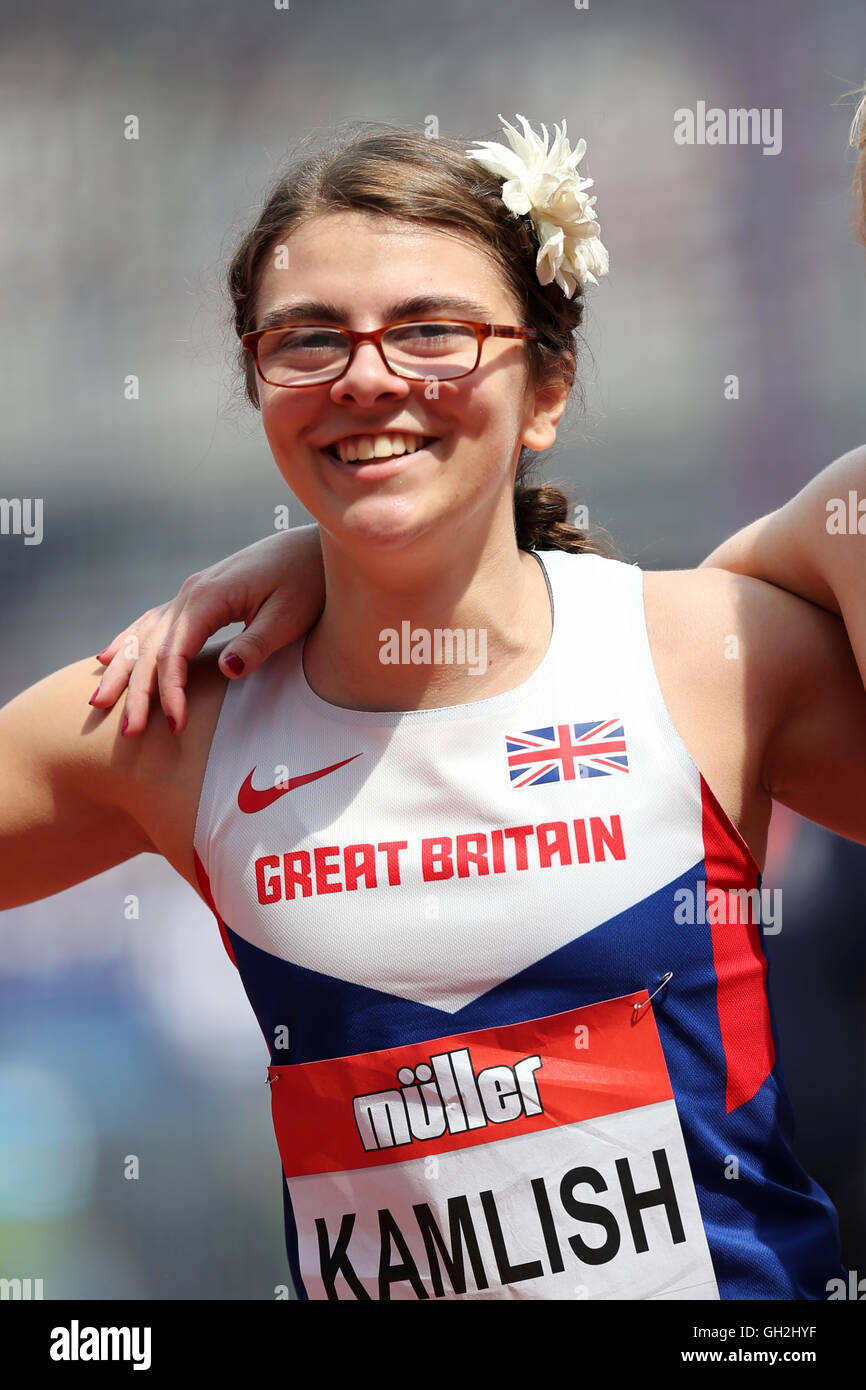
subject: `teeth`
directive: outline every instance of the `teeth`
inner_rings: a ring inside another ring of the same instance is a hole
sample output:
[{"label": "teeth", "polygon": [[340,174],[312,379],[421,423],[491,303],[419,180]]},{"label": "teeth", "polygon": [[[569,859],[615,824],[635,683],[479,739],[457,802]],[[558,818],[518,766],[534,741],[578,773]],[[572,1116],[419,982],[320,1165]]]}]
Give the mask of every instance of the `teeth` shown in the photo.
[{"label": "teeth", "polygon": [[380,459],[414,452],[423,445],[423,436],[395,433],[363,437],[348,441],[340,441],[336,446],[342,461],[365,461],[373,458]]}]

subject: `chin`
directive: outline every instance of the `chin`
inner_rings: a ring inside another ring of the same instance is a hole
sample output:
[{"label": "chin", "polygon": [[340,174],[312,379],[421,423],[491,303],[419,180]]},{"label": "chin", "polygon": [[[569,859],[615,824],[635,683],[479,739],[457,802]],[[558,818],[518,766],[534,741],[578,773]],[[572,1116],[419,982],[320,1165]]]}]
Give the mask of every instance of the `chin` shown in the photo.
[{"label": "chin", "polygon": [[349,507],[338,517],[320,519],[320,526],[330,534],[338,544],[362,543],[365,547],[383,551],[401,549],[430,534],[431,530],[448,527],[448,519],[423,514],[413,505],[395,506],[392,499],[385,505],[368,498],[364,503]]}]

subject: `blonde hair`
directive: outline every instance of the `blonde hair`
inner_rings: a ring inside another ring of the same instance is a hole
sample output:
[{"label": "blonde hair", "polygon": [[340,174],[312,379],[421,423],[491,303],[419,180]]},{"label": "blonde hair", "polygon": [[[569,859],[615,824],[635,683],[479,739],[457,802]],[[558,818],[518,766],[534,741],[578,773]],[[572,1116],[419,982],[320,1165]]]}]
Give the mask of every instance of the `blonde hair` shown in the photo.
[{"label": "blonde hair", "polygon": [[859,151],[852,182],[852,192],[855,202],[857,221],[857,232],[861,241],[866,245],[866,89],[865,87],[853,119],[849,134],[849,144]]}]

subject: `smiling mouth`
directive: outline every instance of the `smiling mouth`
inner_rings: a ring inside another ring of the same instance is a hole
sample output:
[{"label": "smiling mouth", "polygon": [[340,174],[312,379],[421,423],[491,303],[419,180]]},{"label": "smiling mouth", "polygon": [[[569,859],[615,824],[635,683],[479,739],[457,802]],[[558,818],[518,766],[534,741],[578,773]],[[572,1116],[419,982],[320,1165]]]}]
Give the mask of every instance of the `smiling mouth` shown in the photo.
[{"label": "smiling mouth", "polygon": [[340,445],[336,443],[323,448],[322,452],[335,461],[353,464],[373,464],[416,453],[435,443],[438,437],[432,436],[398,436],[401,447],[395,447],[391,444],[386,448],[379,444],[373,445],[372,437],[363,440],[366,457],[344,457],[345,452],[358,453],[357,444],[347,451],[344,444],[344,454],[340,450]]}]

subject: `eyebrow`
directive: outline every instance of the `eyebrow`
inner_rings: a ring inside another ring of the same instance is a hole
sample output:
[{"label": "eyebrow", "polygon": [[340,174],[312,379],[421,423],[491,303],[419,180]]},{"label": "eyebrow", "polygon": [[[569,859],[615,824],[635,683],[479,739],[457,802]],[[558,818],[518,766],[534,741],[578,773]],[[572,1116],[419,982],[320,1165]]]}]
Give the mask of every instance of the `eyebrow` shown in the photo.
[{"label": "eyebrow", "polygon": [[[488,306],[460,296],[443,294],[419,295],[387,305],[384,311],[384,322],[389,323],[409,319],[415,315],[445,310],[471,320],[489,322],[494,318]],[[351,313],[328,301],[300,300],[276,306],[263,315],[258,326],[260,330],[297,323],[346,325]]]}]

